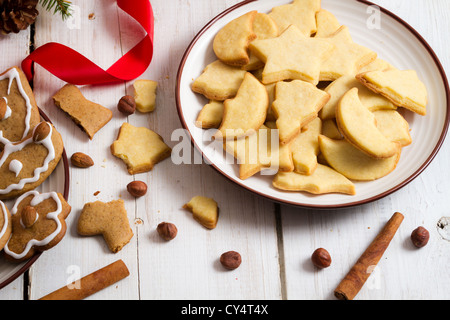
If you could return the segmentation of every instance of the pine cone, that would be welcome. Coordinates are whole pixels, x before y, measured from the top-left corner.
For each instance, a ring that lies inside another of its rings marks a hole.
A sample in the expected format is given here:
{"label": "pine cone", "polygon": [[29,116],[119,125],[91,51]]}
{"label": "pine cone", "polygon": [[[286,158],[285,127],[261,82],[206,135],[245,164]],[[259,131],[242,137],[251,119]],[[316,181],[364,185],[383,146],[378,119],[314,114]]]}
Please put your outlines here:
{"label": "pine cone", "polygon": [[8,34],[12,32],[17,33],[28,28],[32,24],[34,23],[39,13],[36,7],[39,0],[0,0],[0,31],[5,34]]}

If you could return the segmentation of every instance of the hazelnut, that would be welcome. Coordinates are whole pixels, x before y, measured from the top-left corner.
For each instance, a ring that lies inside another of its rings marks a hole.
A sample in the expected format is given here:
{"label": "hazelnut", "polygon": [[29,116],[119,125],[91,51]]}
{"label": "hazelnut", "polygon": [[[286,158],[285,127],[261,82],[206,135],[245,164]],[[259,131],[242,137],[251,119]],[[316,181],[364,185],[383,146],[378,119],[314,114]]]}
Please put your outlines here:
{"label": "hazelnut", "polygon": [[177,229],[175,225],[171,223],[165,222],[161,222],[157,227],[157,231],[158,233],[164,240],[169,241],[174,239],[177,235]]}
{"label": "hazelnut", "polygon": [[92,158],[85,154],[80,152],[76,152],[78,153],[74,153],[71,158],[71,163],[75,166],[81,168],[86,168],[90,167],[94,165],[94,160],[93,162]]}
{"label": "hazelnut", "polygon": [[238,252],[233,251],[229,251],[222,254],[220,258],[220,262],[223,266],[225,268],[229,270],[233,270],[237,269],[240,265],[242,261],[241,256]]}
{"label": "hazelnut", "polygon": [[118,110],[122,113],[126,115],[130,115],[135,113],[136,107],[136,103],[134,97],[130,96],[131,95],[126,95],[119,100],[118,105]]}
{"label": "hazelnut", "polygon": [[142,181],[133,181],[127,185],[127,189],[130,194],[135,197],[140,197],[144,196],[147,192],[147,190],[148,188],[146,183]]}
{"label": "hazelnut", "polygon": [[1,98],[0,99],[0,120],[3,120],[6,114],[7,108],[7,104],[5,100]]}
{"label": "hazelnut", "polygon": [[331,264],[332,260],[330,255],[328,251],[322,248],[318,248],[320,249],[315,250],[311,257],[312,262],[316,267],[321,269],[326,268],[328,268]]}
{"label": "hazelnut", "polygon": [[36,222],[37,216],[37,212],[35,208],[31,206],[27,206],[23,209],[21,217],[23,225],[27,228],[29,228]]}
{"label": "hazelnut", "polygon": [[35,129],[33,133],[33,141],[35,142],[39,142],[44,140],[50,133],[50,124],[49,124],[46,122],[41,122]]}
{"label": "hazelnut", "polygon": [[413,231],[411,235],[411,239],[413,243],[417,248],[421,248],[427,245],[428,242],[430,237],[429,233],[426,229],[422,227],[419,227]]}

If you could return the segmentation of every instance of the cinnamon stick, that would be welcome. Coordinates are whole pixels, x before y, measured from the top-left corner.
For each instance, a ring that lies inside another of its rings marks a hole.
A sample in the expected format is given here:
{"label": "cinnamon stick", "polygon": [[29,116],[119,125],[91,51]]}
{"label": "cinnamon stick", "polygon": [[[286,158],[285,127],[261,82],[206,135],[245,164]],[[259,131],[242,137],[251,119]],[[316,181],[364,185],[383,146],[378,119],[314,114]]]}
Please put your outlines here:
{"label": "cinnamon stick", "polygon": [[130,274],[126,266],[122,260],[119,260],[111,264],[80,279],[79,286],[76,288],[71,288],[68,286],[63,287],[43,297],[38,300],[81,300],[113,284],[125,278]]}
{"label": "cinnamon stick", "polygon": [[341,300],[353,300],[363,286],[370,275],[370,270],[377,265],[397,231],[404,218],[403,214],[396,212],[387,223],[383,229],[374,240],[358,260],[335,290],[334,293],[337,298]]}

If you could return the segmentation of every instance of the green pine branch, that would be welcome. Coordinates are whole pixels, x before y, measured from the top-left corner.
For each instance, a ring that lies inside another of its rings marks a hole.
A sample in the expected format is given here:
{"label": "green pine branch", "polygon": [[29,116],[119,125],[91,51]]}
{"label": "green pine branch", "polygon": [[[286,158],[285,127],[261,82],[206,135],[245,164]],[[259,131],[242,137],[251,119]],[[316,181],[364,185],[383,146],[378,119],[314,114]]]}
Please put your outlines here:
{"label": "green pine branch", "polygon": [[70,1],[62,0],[39,0],[39,3],[48,11],[53,11],[53,14],[60,13],[62,17],[63,21],[72,15],[71,8],[71,3]]}

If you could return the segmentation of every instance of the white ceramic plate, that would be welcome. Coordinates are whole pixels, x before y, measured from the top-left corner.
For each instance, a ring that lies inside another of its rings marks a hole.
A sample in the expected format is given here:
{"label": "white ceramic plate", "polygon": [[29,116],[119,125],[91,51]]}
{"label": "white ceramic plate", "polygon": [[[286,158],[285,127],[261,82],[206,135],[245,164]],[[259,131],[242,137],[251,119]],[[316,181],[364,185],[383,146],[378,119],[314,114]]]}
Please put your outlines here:
{"label": "white ceramic plate", "polygon": [[[35,190],[42,192],[46,192],[55,191],[61,193],[65,199],[68,199],[70,181],[68,161],[65,150],[64,149],[61,161],[60,162],[54,171],[44,183]],[[0,289],[6,286],[16,279],[29,269],[34,262],[40,257],[40,253],[35,255],[27,261],[20,263],[14,263],[6,260],[2,253],[0,253]],[[14,200],[9,200],[4,203],[9,209],[14,205]],[[41,116],[43,120],[51,122],[47,116],[41,111]],[[50,181],[49,179],[51,179],[52,186],[57,186],[50,190],[48,185]]]}
{"label": "white ceramic plate", "polygon": [[[335,15],[341,24],[348,26],[354,41],[377,52],[379,57],[389,62],[399,69],[414,69],[425,84],[429,92],[428,114],[424,117],[412,113],[408,111],[403,113],[410,126],[413,143],[404,149],[398,166],[394,172],[384,178],[371,182],[356,182],[356,196],[336,194],[320,195],[316,196],[305,193],[279,191],[272,186],[272,176],[257,175],[244,181],[239,179],[237,165],[227,162],[223,153],[204,137],[205,131],[194,125],[199,112],[208,100],[191,90],[191,84],[201,73],[206,65],[216,60],[212,47],[215,34],[230,21],[252,10],[268,13],[273,7],[292,2],[288,0],[249,0],[240,3],[220,14],[201,30],[189,46],[181,62],[177,82],[177,106],[180,119],[185,129],[189,131],[193,144],[203,155],[207,162],[230,180],[255,193],[278,202],[309,208],[340,208],[358,205],[377,200],[400,189],[419,175],[436,156],[446,136],[449,122],[450,98],[448,83],[443,69],[436,55],[427,43],[413,28],[392,13],[382,8],[374,7],[372,3],[362,0],[322,0],[322,7]],[[379,12],[380,28],[373,28],[377,18]]]}

